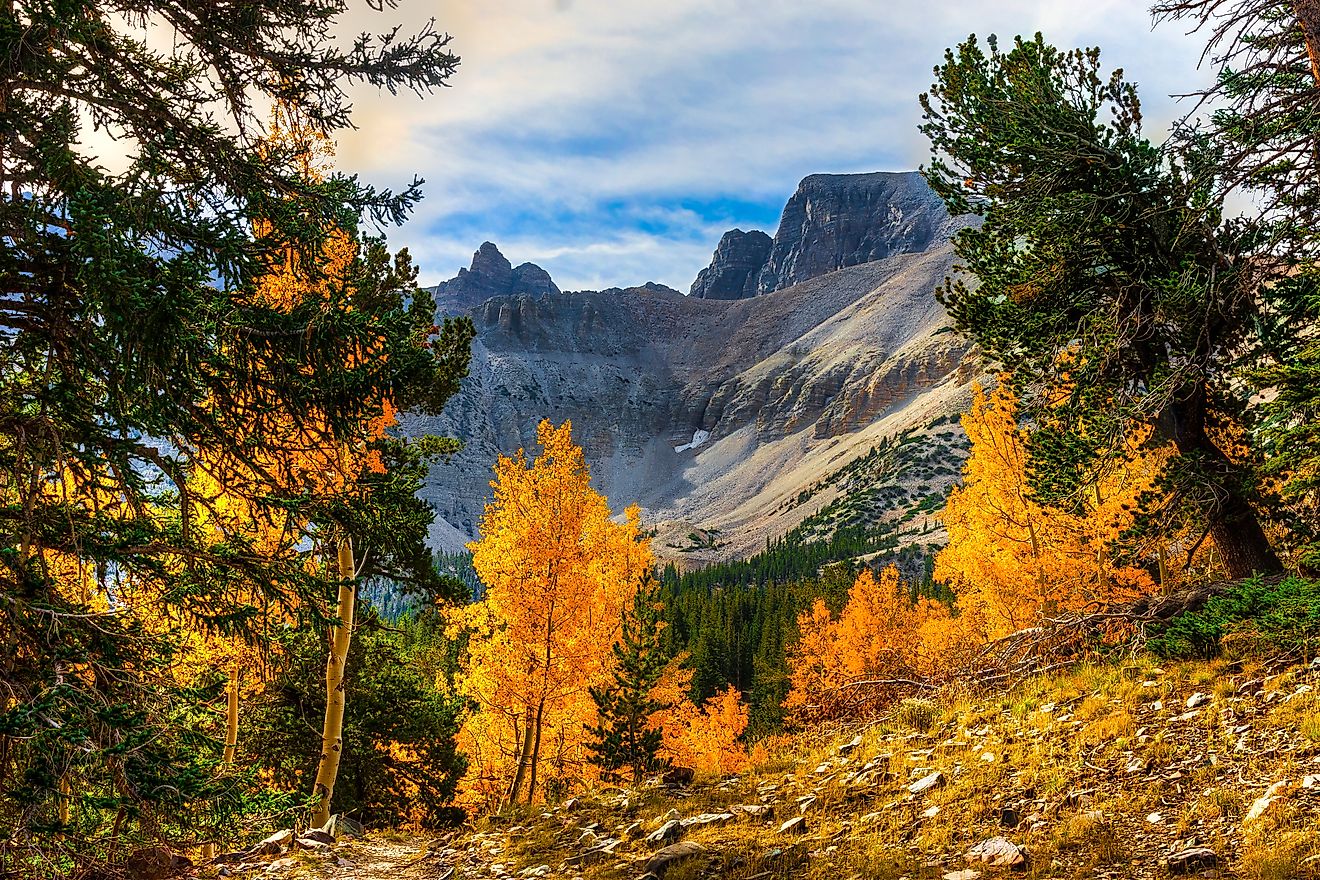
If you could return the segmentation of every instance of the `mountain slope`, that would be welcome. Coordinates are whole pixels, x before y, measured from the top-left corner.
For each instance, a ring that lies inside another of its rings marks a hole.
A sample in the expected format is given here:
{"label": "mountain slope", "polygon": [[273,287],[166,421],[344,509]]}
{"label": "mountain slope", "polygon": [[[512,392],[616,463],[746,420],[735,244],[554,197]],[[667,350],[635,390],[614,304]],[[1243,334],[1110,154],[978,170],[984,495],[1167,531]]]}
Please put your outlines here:
{"label": "mountain slope", "polygon": [[[471,377],[440,420],[410,420],[409,430],[453,433],[468,445],[452,462],[434,469],[426,493],[443,519],[432,536],[437,546],[452,547],[475,534],[495,456],[531,445],[539,419],[570,420],[592,466],[596,484],[617,508],[636,501],[659,532],[658,550],[683,546],[692,530],[717,531],[719,538],[682,556],[690,560],[744,555],[792,528],[820,506],[788,504],[809,486],[869,452],[878,442],[959,410],[975,372],[932,292],[953,266],[949,217],[930,215],[929,191],[917,175],[821,176],[834,184],[839,204],[830,208],[828,187],[811,183],[810,214],[820,225],[804,229],[800,216],[790,236],[777,236],[775,247],[797,254],[793,265],[817,265],[821,271],[782,289],[729,301],[688,296],[657,285],[600,292],[560,293],[511,289],[509,264],[489,242],[474,257],[474,267],[435,291],[441,312],[470,312],[478,326]],[[861,205],[885,227],[868,238],[839,217]],[[474,306],[473,281],[494,275],[504,287]],[[868,260],[882,237],[891,256]],[[919,219],[931,236],[908,234]],[[812,248],[831,252],[828,261],[812,256]],[[891,211],[876,200],[899,199]],[[909,204],[927,206],[917,218]],[[540,278],[527,263],[521,274]],[[873,242],[858,250],[858,237]]]}

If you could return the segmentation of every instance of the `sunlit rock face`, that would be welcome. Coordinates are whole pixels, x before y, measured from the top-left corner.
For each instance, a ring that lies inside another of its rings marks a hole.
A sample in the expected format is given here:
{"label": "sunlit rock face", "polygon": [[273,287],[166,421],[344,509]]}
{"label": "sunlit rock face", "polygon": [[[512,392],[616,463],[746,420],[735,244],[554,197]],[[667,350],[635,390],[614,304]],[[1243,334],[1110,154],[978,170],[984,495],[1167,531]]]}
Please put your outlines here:
{"label": "sunlit rock face", "polygon": [[[933,293],[952,268],[952,223],[918,174],[812,175],[797,190],[774,237],[727,233],[688,296],[656,284],[594,292],[560,292],[548,275],[531,263],[515,268],[488,242],[474,256],[472,267],[434,290],[439,313],[470,313],[477,327],[471,374],[439,419],[408,418],[407,430],[455,435],[467,443],[463,453],[433,468],[425,493],[440,514],[432,541],[451,549],[476,536],[496,456],[533,448],[539,420],[573,420],[575,439],[584,446],[596,483],[617,510],[636,501],[659,533],[655,546],[664,557],[667,535],[718,528],[720,544],[696,554],[704,559],[743,555],[793,527],[809,512],[787,501],[868,450],[882,438],[959,410],[977,371]],[[763,244],[766,262],[755,268]]]}

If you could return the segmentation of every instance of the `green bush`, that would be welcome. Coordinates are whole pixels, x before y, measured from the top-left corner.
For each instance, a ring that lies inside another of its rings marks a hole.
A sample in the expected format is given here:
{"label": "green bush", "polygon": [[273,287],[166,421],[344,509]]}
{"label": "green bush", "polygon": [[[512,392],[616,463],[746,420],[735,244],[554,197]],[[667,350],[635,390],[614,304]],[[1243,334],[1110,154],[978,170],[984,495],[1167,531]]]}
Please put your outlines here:
{"label": "green bush", "polygon": [[1184,613],[1153,629],[1147,644],[1151,651],[1161,658],[1212,658],[1220,654],[1225,636],[1250,633],[1254,642],[1281,652],[1298,652],[1307,656],[1314,654],[1320,631],[1320,581],[1291,576],[1281,581],[1249,579],[1234,585],[1228,592],[1210,599],[1198,610]]}

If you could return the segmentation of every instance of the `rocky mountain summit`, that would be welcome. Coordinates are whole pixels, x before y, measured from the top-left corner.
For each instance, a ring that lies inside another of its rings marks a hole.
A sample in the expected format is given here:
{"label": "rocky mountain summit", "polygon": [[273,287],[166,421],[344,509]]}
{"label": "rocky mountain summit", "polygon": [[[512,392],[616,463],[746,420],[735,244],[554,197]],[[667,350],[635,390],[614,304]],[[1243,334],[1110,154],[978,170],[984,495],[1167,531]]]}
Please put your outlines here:
{"label": "rocky mountain summit", "polygon": [[[471,313],[477,327],[471,374],[441,419],[410,419],[408,430],[456,435],[467,443],[464,451],[433,471],[425,493],[440,512],[432,542],[450,550],[475,536],[496,455],[534,446],[536,424],[543,418],[573,421],[575,439],[584,446],[595,482],[617,509],[637,501],[659,533],[658,549],[681,546],[693,530],[717,530],[722,540],[685,551],[687,560],[726,558],[754,551],[837,499],[837,489],[811,490],[811,505],[793,501],[886,439],[958,412],[978,371],[932,292],[952,268],[951,220],[918,174],[911,174],[815,175],[804,180],[787,207],[775,238],[736,230],[723,237],[715,261],[694,283],[695,297],[653,283],[623,290],[560,292],[546,273],[530,263],[514,268],[492,243],[481,246],[470,267],[434,290],[441,313]],[[949,467],[921,484],[923,494],[946,491],[957,470]]]}
{"label": "rocky mountain summit", "polygon": [[725,234],[716,249],[711,264],[699,274],[690,291],[693,296],[714,299],[736,299],[780,290],[843,268],[885,259],[900,253],[922,253],[938,239],[948,237],[952,222],[942,204],[918,172],[878,172],[870,174],[818,174],[805,177],[786,205],[773,240],[763,232],[734,229]]}
{"label": "rocky mountain summit", "polygon": [[514,268],[494,243],[485,241],[475,253],[469,269],[460,269],[456,277],[440,284],[431,291],[436,300],[438,309],[444,314],[459,314],[494,297],[521,294],[536,297],[556,294],[560,292],[547,271],[533,263],[524,263]]}
{"label": "rocky mountain summit", "polygon": [[699,273],[690,290],[691,295],[698,298],[724,300],[746,298],[757,294],[760,273],[769,256],[774,241],[766,233],[756,230],[745,232],[738,228],[725,233],[717,246],[710,265]]}

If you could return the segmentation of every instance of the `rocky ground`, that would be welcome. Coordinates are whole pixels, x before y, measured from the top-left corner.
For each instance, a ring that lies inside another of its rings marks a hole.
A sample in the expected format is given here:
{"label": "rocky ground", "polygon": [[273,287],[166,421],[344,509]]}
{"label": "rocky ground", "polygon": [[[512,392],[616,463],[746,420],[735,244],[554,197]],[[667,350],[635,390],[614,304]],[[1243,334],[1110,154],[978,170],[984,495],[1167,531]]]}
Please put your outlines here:
{"label": "rocky ground", "polygon": [[291,841],[227,874],[379,880],[462,880],[466,878],[698,878],[859,878],[965,880],[1003,876],[1078,878],[1239,877],[1257,880],[1320,877],[1320,667],[1245,661],[1156,666],[1151,660],[1090,667],[1028,682],[1008,694],[908,701],[869,725],[797,735],[774,744],[770,758],[744,774],[672,786],[655,781],[638,791],[602,790],[518,816],[487,821],[443,835],[348,838],[320,847]]}

